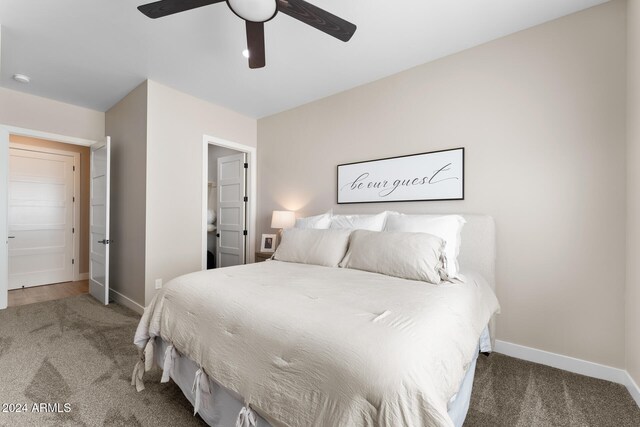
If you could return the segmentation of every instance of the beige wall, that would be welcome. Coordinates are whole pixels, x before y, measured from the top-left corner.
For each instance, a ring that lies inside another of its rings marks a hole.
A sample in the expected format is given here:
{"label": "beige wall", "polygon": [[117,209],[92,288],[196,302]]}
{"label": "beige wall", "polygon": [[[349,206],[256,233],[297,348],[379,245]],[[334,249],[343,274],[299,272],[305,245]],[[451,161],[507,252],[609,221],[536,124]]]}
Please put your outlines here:
{"label": "beige wall", "polygon": [[[407,212],[451,212],[491,214],[496,220],[498,237],[497,292],[503,308],[498,320],[498,339],[617,367],[624,366],[625,213],[625,2],[615,1],[555,21],[274,116],[259,120],[259,233],[269,232],[270,212],[275,209],[297,209],[301,215],[316,214],[332,208],[337,212],[376,212],[391,209]],[[466,200],[455,202],[427,202],[336,206],[336,164],[461,146],[466,147]]]}
{"label": "beige wall", "polygon": [[89,218],[90,196],[90,148],[81,146],[50,141],[41,139],[14,135],[10,135],[10,142],[42,148],[46,148],[71,152],[80,154],[80,164],[79,168],[80,178],[80,191],[79,195],[80,211],[79,238],[80,245],[79,250],[79,273],[89,273]]}
{"label": "beige wall", "polygon": [[626,362],[628,371],[637,384],[640,384],[640,172],[639,168],[640,162],[640,0],[629,0],[628,5],[628,104],[627,119],[628,141],[627,164],[628,181],[627,194],[628,200],[627,223],[627,260],[626,325]]}
{"label": "beige wall", "polygon": [[208,135],[250,146],[257,146],[256,120],[177,91],[149,80],[147,180],[147,247],[146,304],[155,295],[154,280],[161,278],[165,282],[179,275],[201,269],[203,234],[202,225],[203,199],[203,167],[204,157],[203,135]]}
{"label": "beige wall", "polygon": [[112,197],[111,220],[113,244],[111,248],[111,284],[112,288],[142,306],[148,305],[155,293],[155,279],[161,279],[165,282],[175,277],[201,268],[203,231],[201,226],[203,202],[202,198],[204,150],[203,139],[204,134],[251,146],[256,146],[256,121],[231,111],[187,95],[152,81],[146,81],[106,113],[106,133],[112,137]]}
{"label": "beige wall", "polygon": [[147,86],[146,81],[130,93],[106,113],[106,132],[111,138],[111,234],[114,243],[110,245],[110,288],[116,291],[141,305],[145,306],[146,224],[147,121]]}
{"label": "beige wall", "polygon": [[104,137],[105,119],[105,113],[60,102],[11,90],[0,88],[0,124],[63,135],[94,140],[100,140]]}

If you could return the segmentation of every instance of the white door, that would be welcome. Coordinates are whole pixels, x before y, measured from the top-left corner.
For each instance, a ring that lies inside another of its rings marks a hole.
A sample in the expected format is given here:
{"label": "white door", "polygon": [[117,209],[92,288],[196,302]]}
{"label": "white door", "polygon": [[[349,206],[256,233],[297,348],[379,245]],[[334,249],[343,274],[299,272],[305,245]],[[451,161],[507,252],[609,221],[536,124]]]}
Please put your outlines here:
{"label": "white door", "polygon": [[216,264],[217,268],[244,264],[246,257],[245,251],[246,245],[246,175],[247,168],[246,153],[236,155],[221,157],[217,161],[218,202],[217,223],[217,247]]}
{"label": "white door", "polygon": [[9,289],[14,289],[69,281],[73,281],[73,248],[74,156],[44,153],[14,148],[9,149],[9,183],[8,187]]}
{"label": "white door", "polygon": [[110,178],[110,138],[106,137],[104,142],[98,143],[91,146],[91,154],[90,169],[91,175],[90,194],[90,294],[106,306],[109,302],[109,224]]}

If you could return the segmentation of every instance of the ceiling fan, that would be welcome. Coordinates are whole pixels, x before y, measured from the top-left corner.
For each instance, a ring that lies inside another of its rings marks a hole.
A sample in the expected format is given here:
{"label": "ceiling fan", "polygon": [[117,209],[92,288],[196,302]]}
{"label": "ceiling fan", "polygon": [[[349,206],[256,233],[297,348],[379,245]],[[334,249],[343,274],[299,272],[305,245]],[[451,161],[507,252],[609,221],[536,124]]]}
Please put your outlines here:
{"label": "ceiling fan", "polygon": [[279,11],[294,18],[340,40],[345,42],[349,41],[355,32],[357,27],[351,23],[303,0],[163,0],[139,6],[138,10],[150,18],[157,18],[225,1],[231,10],[238,16],[246,21],[246,31],[249,68],[263,68],[266,63],[265,56],[264,23],[274,18]]}

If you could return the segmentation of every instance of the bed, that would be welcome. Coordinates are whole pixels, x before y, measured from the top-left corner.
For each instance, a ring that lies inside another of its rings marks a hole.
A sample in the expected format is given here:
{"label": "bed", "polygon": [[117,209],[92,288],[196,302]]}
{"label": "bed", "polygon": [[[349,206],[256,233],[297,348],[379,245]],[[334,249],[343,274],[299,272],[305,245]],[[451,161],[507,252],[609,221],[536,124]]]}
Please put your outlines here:
{"label": "bed", "polygon": [[494,281],[495,241],[493,220],[486,216],[466,216],[459,259],[465,283],[448,283],[435,286],[364,271],[274,261],[189,274],[173,280],[159,293],[144,313],[134,340],[142,355],[134,371],[132,382],[141,390],[143,373],[155,364],[163,368],[163,381],[173,378],[203,419],[211,426],[340,426],[397,425],[462,426],[468,407],[478,351],[490,352],[491,318],[499,308],[492,289]]}

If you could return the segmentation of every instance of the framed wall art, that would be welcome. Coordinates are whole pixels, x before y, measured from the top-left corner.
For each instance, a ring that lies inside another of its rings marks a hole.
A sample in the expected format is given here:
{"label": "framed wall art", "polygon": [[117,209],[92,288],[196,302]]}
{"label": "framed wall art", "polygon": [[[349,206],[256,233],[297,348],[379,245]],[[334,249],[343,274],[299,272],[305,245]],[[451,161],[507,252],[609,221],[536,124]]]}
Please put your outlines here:
{"label": "framed wall art", "polygon": [[337,204],[390,202],[464,200],[464,148],[451,149],[431,152],[338,165],[337,170]]}

